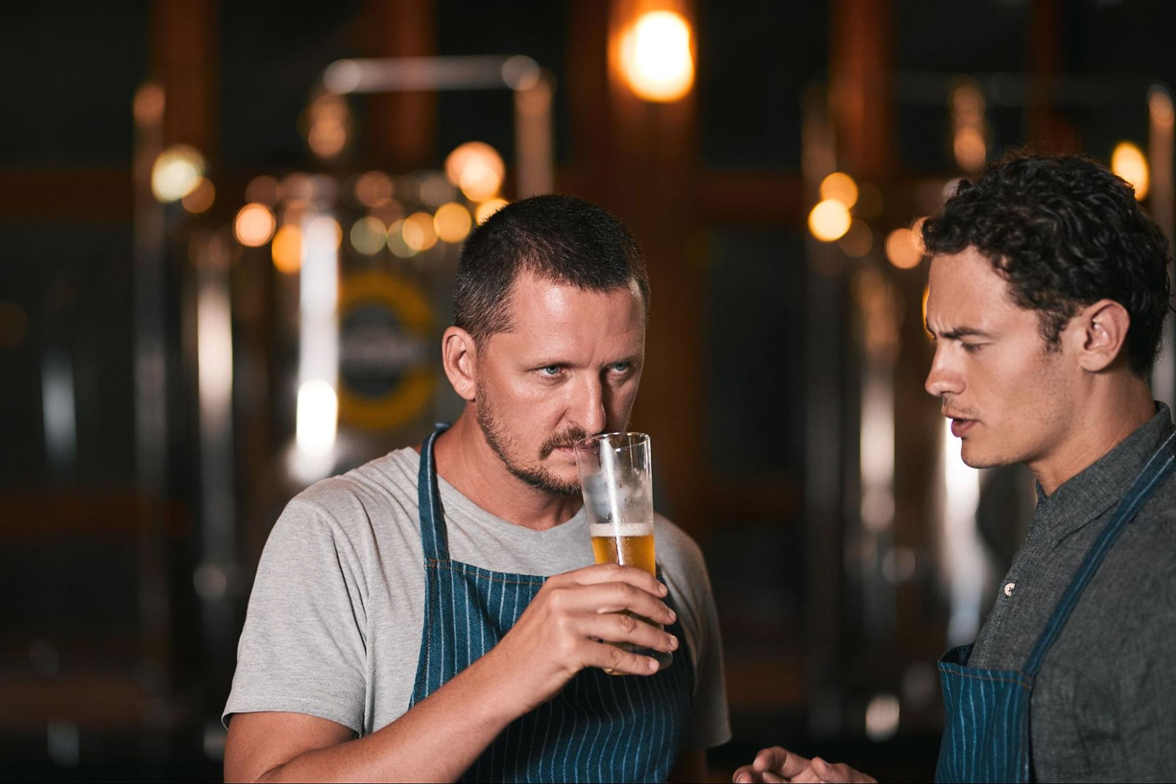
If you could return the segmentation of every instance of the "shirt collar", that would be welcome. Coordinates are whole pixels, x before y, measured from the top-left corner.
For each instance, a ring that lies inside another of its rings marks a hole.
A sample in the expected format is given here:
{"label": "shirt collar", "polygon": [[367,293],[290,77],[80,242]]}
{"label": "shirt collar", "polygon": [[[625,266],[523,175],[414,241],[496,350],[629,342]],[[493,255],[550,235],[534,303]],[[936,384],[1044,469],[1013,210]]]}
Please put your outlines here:
{"label": "shirt collar", "polygon": [[1043,527],[1044,533],[1056,543],[1099,517],[1123,498],[1148,460],[1174,429],[1169,408],[1163,403],[1156,401],[1156,414],[1102,457],[1063,484],[1050,496],[1045,495],[1039,482],[1037,486],[1038,504],[1033,525]]}

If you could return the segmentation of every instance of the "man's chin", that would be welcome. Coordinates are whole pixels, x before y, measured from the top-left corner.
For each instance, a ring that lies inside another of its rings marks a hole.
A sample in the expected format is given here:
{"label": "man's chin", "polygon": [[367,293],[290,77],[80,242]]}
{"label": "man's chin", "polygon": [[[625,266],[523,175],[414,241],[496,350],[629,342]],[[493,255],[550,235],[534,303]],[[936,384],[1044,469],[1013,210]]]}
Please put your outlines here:
{"label": "man's chin", "polygon": [[980,469],[996,467],[1007,465],[1014,461],[984,450],[980,445],[974,444],[965,439],[961,447],[961,459],[964,464],[975,469]]}

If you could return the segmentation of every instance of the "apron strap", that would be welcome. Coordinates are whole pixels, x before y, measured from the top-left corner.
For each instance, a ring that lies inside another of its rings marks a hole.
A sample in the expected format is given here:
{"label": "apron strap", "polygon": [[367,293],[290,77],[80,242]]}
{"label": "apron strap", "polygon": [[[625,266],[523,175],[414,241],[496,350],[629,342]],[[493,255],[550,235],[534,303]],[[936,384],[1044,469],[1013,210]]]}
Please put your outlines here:
{"label": "apron strap", "polygon": [[418,504],[422,546],[425,560],[449,560],[449,555],[445,522],[438,486],[434,455],[434,445],[438,436],[450,427],[445,423],[437,423],[434,431],[425,441],[421,449],[418,478]]}
{"label": "apron strap", "polygon": [[1033,678],[1037,675],[1049,650],[1111,547],[1125,528],[1136,516],[1153,492],[1176,468],[1176,433],[1172,433],[1151,457],[1115,511],[1110,521],[1088,552],[1081,566],[1060,600],[1028,659],[1024,672]]}

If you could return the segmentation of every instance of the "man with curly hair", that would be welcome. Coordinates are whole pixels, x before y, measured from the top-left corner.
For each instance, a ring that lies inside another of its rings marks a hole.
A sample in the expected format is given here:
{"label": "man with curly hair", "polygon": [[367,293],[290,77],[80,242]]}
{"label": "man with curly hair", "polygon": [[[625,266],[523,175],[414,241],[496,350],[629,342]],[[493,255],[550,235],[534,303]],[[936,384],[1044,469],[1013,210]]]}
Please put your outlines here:
{"label": "man with curly hair", "polygon": [[[936,776],[940,781],[1171,780],[1176,739],[1176,670],[1169,661],[1176,644],[1176,433],[1168,406],[1153,401],[1147,380],[1161,346],[1161,328],[1170,308],[1169,243],[1138,203],[1130,186],[1090,159],[1021,154],[991,165],[975,183],[963,182],[938,216],[925,222],[922,237],[931,256],[927,327],[937,346],[925,389],[939,399],[967,464],[976,468],[1025,463],[1038,479],[1036,515],[975,643],[949,652],[940,661],[946,723]],[[848,766],[808,759],[776,747],[736,773],[735,781],[870,781]]]}

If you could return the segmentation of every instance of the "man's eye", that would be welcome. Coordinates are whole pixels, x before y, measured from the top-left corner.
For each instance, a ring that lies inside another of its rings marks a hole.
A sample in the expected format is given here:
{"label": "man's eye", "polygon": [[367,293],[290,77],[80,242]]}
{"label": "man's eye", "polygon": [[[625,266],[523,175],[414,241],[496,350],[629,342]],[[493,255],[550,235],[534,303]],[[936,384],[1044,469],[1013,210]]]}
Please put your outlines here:
{"label": "man's eye", "polygon": [[562,369],[562,366],[555,365],[551,365],[540,368],[539,371],[540,375],[548,377],[554,377],[558,376]]}
{"label": "man's eye", "polygon": [[626,373],[631,369],[631,363],[627,362],[619,362],[611,364],[609,369],[616,373],[621,374]]}
{"label": "man's eye", "polygon": [[961,344],[966,352],[972,354],[976,353],[982,348],[984,344],[975,344],[963,343]]}

